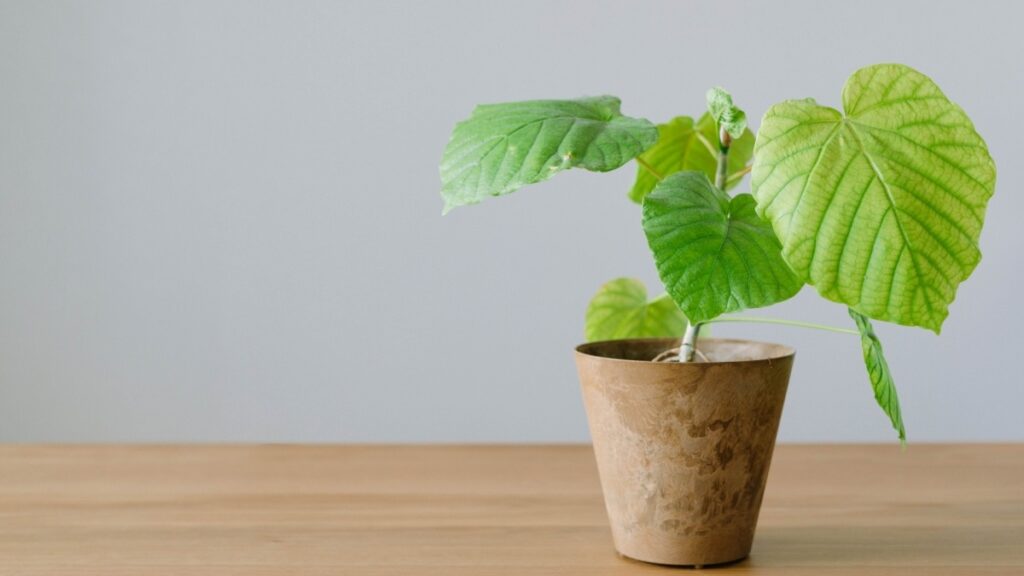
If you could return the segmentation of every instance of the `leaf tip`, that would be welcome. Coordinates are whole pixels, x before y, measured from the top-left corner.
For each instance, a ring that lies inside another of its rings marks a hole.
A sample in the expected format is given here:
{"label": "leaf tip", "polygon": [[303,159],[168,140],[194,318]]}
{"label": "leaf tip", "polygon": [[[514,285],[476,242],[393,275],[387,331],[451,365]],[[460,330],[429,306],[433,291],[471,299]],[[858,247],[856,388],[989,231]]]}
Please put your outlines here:
{"label": "leaf tip", "polygon": [[932,317],[928,321],[921,324],[923,327],[931,331],[936,335],[941,335],[942,328],[944,324],[945,320],[948,316],[948,311],[936,317]]}
{"label": "leaf tip", "polygon": [[441,212],[442,216],[444,216],[451,212],[454,209],[461,205],[446,198],[444,198],[444,205]]}

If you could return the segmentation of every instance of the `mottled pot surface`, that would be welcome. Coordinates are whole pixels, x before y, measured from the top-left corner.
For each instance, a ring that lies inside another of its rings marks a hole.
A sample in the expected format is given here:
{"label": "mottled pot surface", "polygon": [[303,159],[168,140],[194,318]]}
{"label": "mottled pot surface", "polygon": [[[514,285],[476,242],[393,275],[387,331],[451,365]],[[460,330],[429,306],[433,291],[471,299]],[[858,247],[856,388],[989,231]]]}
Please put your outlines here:
{"label": "mottled pot surface", "polygon": [[741,340],[701,339],[697,347],[710,361],[687,363],[649,361],[663,351],[678,344],[678,339],[648,339],[589,343],[578,347],[576,356],[589,423],[615,545],[621,554],[649,562],[678,565],[707,565],[738,560],[749,554],[795,351],[786,346]]}

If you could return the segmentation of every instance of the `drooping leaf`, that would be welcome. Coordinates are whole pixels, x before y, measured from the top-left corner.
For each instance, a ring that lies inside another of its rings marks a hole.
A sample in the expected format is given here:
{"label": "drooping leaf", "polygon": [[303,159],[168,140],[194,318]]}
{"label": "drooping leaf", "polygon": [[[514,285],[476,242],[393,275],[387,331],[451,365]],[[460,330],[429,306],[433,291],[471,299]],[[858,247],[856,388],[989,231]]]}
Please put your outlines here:
{"label": "drooping leaf", "polygon": [[742,136],[747,127],[746,116],[744,111],[734,105],[731,95],[721,87],[716,87],[709,90],[706,95],[708,111],[721,128],[726,131],[734,140]]}
{"label": "drooping leaf", "polygon": [[[709,179],[714,179],[717,167],[718,139],[716,124],[710,114],[706,113],[695,123],[691,117],[681,116],[658,126],[659,136],[657,143],[639,156],[663,177],[686,170],[705,172]],[[755,139],[754,134],[749,130],[745,130],[740,137],[732,142],[728,158],[728,170],[730,177],[744,169],[752,157]],[[657,185],[659,179],[642,166],[638,166],[635,182],[629,194],[630,199],[638,203]],[[728,182],[726,189],[731,189],[741,181],[739,177]]]}
{"label": "drooping leaf", "polygon": [[457,124],[446,148],[440,166],[445,212],[457,206],[477,203],[488,197],[510,193],[526,185],[542,181],[561,171],[575,167],[602,172],[618,168],[654,144],[658,136],[656,127],[646,120],[623,116],[620,111],[620,100],[611,95],[573,100],[550,100],[518,102],[478,106],[468,119]]}
{"label": "drooping leaf", "polygon": [[669,176],[645,198],[643,208],[643,227],[660,276],[668,292],[691,322],[702,322],[728,312],[765,306],[788,299],[798,292],[802,284],[782,260],[779,243],[769,225],[755,213],[755,200],[747,193],[732,198],[712,185],[706,175],[700,172],[684,171]]}
{"label": "drooping leaf", "polygon": [[618,278],[603,284],[588,305],[585,322],[585,337],[588,342],[594,341],[632,338],[681,337],[686,328],[686,318],[668,295],[664,294],[648,302],[646,288],[641,281],[630,278]]}
{"label": "drooping leaf", "polygon": [[981,259],[977,244],[987,204],[995,185],[995,167],[984,142],[964,112],[949,100],[928,77],[904,65],[884,64],[860,69],[849,78],[843,91],[844,114],[809,100],[789,101],[774,105],[765,115],[757,140],[751,185],[760,211],[770,220],[783,246],[783,255],[794,271],[829,299],[842,303],[869,317],[939,331],[960,283],[968,277]]}
{"label": "drooping leaf", "polygon": [[906,439],[906,434],[897,394],[892,376],[883,352],[881,343],[874,331],[869,319],[865,316],[849,308],[849,313],[856,323],[861,335],[861,341],[864,360],[877,403],[884,411],[889,418],[894,429],[898,432],[900,440],[905,443]]}

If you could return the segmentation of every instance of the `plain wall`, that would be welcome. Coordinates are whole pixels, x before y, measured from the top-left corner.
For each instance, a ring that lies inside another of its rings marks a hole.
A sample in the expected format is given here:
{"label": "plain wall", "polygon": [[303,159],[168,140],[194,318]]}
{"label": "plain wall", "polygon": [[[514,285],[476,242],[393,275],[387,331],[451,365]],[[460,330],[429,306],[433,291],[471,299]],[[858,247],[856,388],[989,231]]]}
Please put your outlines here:
{"label": "plain wall", "polygon": [[[613,94],[623,98],[625,113],[657,120],[702,113],[707,87],[726,86],[754,122],[779,99],[810,97],[836,107],[845,78],[860,66],[887,61],[905,62],[930,75],[973,119],[996,160],[999,176],[981,242],[984,260],[959,292],[940,338],[924,330],[878,324],[899,389],[910,441],[1024,440],[1020,288],[1024,282],[1022,163],[1017,157],[1024,128],[1020,2],[767,2],[44,2],[0,2],[0,441],[585,441],[588,435],[570,350],[581,340],[584,306],[602,281],[634,275],[660,291],[635,207],[626,199],[634,164],[608,175],[571,171],[543,184],[442,217],[437,165],[453,124],[482,102]],[[893,441],[894,433],[873,400],[856,337],[781,327],[728,325],[715,333],[790,343],[799,350],[780,435],[787,441]],[[806,288],[796,299],[757,314],[850,326],[845,310]]]}

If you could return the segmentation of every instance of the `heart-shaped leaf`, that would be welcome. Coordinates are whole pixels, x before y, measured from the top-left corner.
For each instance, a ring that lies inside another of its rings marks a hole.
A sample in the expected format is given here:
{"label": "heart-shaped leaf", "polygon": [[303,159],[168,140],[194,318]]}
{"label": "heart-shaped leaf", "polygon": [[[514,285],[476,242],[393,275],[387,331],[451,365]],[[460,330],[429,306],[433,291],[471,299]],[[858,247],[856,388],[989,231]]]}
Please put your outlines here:
{"label": "heart-shaped leaf", "polygon": [[856,323],[861,335],[862,350],[865,363],[877,402],[889,418],[901,441],[905,443],[906,439],[906,433],[901,414],[899,402],[893,379],[883,352],[881,343],[876,335],[870,322],[867,317],[851,309],[849,313]]}
{"label": "heart-shaped leaf", "polygon": [[610,96],[572,100],[543,100],[477,106],[469,119],[457,124],[446,148],[440,166],[445,212],[457,206],[477,203],[488,197],[510,193],[526,185],[542,181],[561,171],[575,167],[602,172],[618,168],[654,144],[658,136],[656,127],[646,120],[627,117],[620,114],[620,99]]}
{"label": "heart-shaped leaf", "polygon": [[985,144],[964,112],[949,100],[928,77],[904,65],[885,64],[860,69],[849,78],[843,91],[844,114],[809,100],[789,101],[774,105],[765,115],[757,138],[752,184],[759,211],[769,219],[783,246],[783,255],[794,271],[818,289],[824,297],[844,304],[869,317],[939,331],[960,283],[968,277],[980,260],[978,242],[987,203],[995,188],[995,167]]}
{"label": "heart-shaped leaf", "polygon": [[685,171],[670,175],[645,198],[643,208],[643,227],[660,276],[668,292],[691,322],[702,322],[728,312],[765,306],[788,299],[797,293],[802,285],[781,257],[779,243],[769,225],[756,214],[754,197],[743,193],[731,199],[712,185],[704,173]]}
{"label": "heart-shaped leaf", "polygon": [[587,341],[609,340],[630,338],[681,337],[686,328],[686,318],[669,296],[664,294],[650,301],[647,298],[647,290],[641,281],[630,278],[618,278],[603,284],[590,302],[586,312],[585,335]]}
{"label": "heart-shaped leaf", "polygon": [[[639,157],[662,177],[666,177],[677,172],[688,170],[703,172],[712,180],[716,175],[718,137],[715,119],[706,113],[695,123],[691,117],[680,116],[658,126],[659,136],[657,143]],[[732,176],[743,170],[752,157],[755,139],[754,134],[746,129],[741,136],[733,141],[728,156],[728,174]],[[658,184],[658,178],[643,166],[638,166],[635,182],[629,194],[630,199],[638,203]],[[725,189],[730,189],[740,182],[741,178],[731,178]]]}

